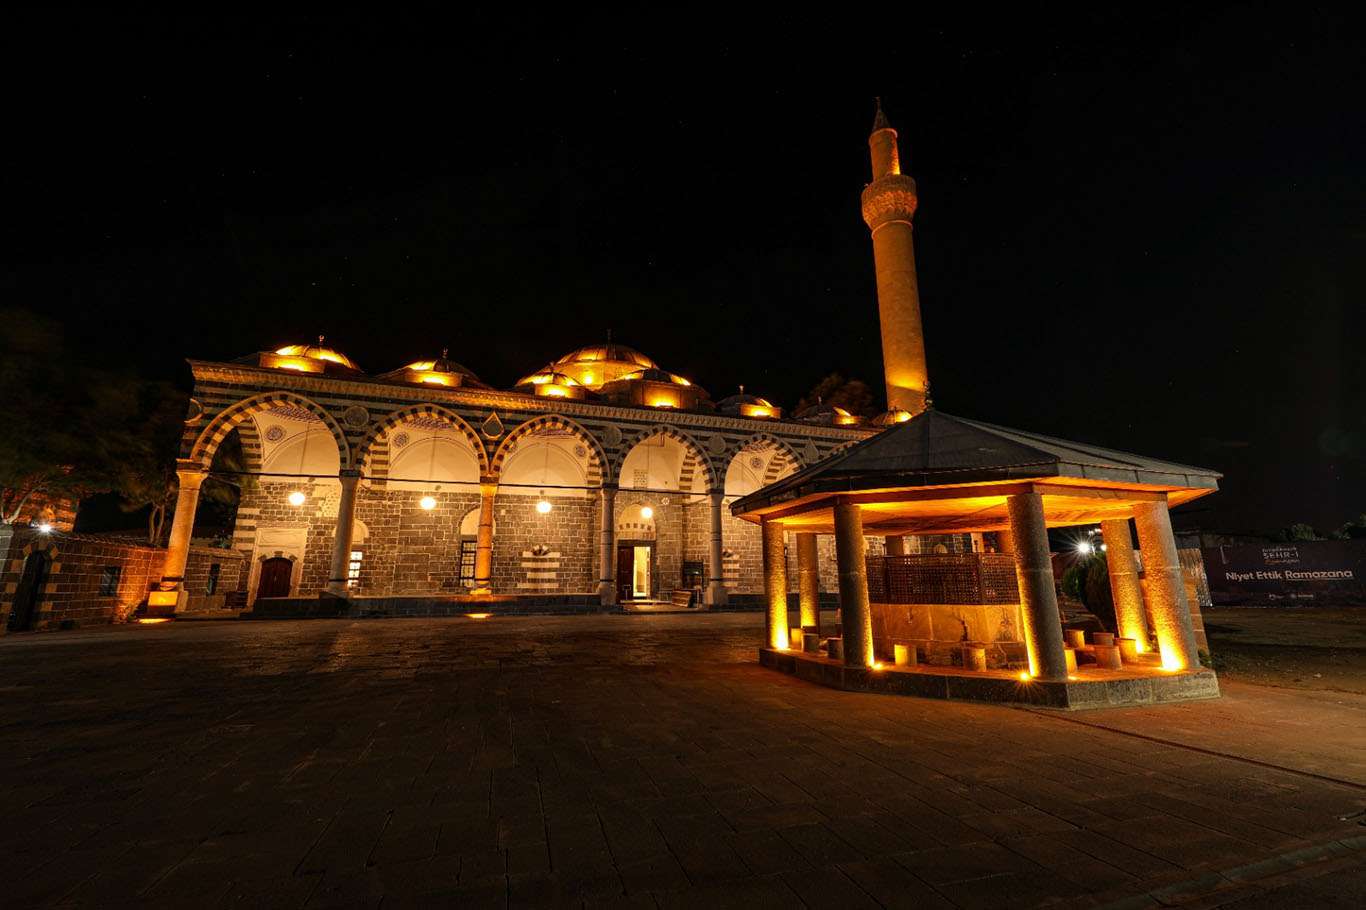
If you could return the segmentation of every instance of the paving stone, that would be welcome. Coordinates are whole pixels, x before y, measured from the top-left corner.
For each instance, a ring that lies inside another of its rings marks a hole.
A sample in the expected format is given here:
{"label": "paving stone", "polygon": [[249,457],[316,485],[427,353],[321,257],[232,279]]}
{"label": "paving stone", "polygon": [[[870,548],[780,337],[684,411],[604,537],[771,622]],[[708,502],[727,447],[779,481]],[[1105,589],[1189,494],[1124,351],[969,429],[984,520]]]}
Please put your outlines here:
{"label": "paving stone", "polygon": [[[1356,835],[1362,829],[1348,816],[1366,807],[1360,788],[1096,728],[1104,710],[1063,721],[1045,713],[834,691],[763,670],[753,662],[761,616],[710,614],[681,617],[500,618],[484,624],[430,620],[202,624],[0,639],[7,682],[52,697],[0,701],[0,867],[10,904],[74,906],[498,906],[567,902],[588,906],[882,905],[932,907],[1150,900],[1149,892],[1214,901],[1195,890],[1200,876],[1239,878],[1218,893],[1252,910],[1264,894],[1312,897],[1314,905],[1333,906],[1334,891],[1296,880],[1264,884],[1281,853]],[[1182,737],[1202,717],[1215,747],[1231,732],[1242,752],[1282,761],[1290,752],[1229,727],[1235,716],[1256,723],[1255,692],[1234,701],[1123,713],[1146,737]],[[1351,895],[1360,870],[1294,866],[1286,874],[1323,875]]]}

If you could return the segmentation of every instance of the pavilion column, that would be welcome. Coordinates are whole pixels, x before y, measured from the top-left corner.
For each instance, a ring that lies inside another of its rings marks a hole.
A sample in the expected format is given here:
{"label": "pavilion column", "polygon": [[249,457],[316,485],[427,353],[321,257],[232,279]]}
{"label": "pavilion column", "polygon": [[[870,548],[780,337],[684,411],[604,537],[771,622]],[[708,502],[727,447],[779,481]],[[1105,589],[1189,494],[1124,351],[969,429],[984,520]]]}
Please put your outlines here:
{"label": "pavilion column", "polygon": [[1149,603],[1163,667],[1170,670],[1181,670],[1199,667],[1198,647],[1194,636],[1191,618],[1166,500],[1137,503],[1134,508],[1135,518],[1148,587]]}
{"label": "pavilion column", "polygon": [[1134,639],[1140,652],[1148,650],[1148,632],[1142,592],[1138,576],[1138,566],[1134,554],[1128,519],[1114,519],[1101,522],[1110,586],[1115,609],[1119,637]]}
{"label": "pavilion column", "polygon": [[905,555],[905,537],[900,535],[895,536],[887,536],[885,539],[885,555],[890,556],[901,556]]}
{"label": "pavilion column", "polygon": [[766,623],[768,646],[772,648],[785,649],[789,647],[790,641],[788,622],[787,581],[783,526],[779,523],[765,519],[762,523],[762,551],[767,609]]}
{"label": "pavilion column", "polygon": [[610,607],[616,603],[615,565],[616,548],[615,525],[615,501],[617,490],[616,485],[604,485],[600,492],[600,503],[601,507],[600,522],[599,582],[598,589],[601,607]]}
{"label": "pavilion column", "polygon": [[833,508],[842,621],[844,657],[846,666],[870,667],[874,658],[871,616],[867,586],[866,547],[860,510],[857,504],[838,500]]}
{"label": "pavilion column", "polygon": [[178,491],[176,505],[168,541],[161,582],[161,590],[183,590],[184,576],[201,486],[207,475],[202,466],[198,462],[181,460],[177,463]]}
{"label": "pavilion column", "polygon": [[1057,599],[1054,584],[1042,498],[1037,492],[1007,495],[1007,504],[1012,542],[1015,550],[1023,623],[1031,676],[1047,680],[1065,680],[1068,675]]}
{"label": "pavilion column", "polygon": [[709,512],[710,524],[708,582],[705,602],[713,606],[719,606],[727,604],[727,592],[724,580],[723,557],[723,524],[724,490],[714,490],[709,492],[710,504]]}
{"label": "pavilion column", "polygon": [[796,543],[798,570],[800,615],[800,625],[802,629],[810,629],[819,634],[820,628],[819,597],[819,574],[817,540],[817,535],[813,533],[796,533]]}
{"label": "pavilion column", "polygon": [[330,570],[326,590],[332,594],[341,595],[347,591],[347,573],[354,533],[354,522],[360,471],[353,469],[344,469],[339,476],[341,489]]}
{"label": "pavilion column", "polygon": [[491,582],[494,522],[494,507],[498,484],[490,478],[481,478],[480,489],[481,497],[479,522],[477,531],[473,593],[492,594],[492,586]]}

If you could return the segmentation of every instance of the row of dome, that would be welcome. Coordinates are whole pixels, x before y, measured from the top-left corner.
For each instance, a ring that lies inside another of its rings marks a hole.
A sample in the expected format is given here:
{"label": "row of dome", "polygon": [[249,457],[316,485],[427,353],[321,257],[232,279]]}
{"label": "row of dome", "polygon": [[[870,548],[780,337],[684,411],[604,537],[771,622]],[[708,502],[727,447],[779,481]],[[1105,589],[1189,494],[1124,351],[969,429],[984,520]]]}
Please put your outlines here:
{"label": "row of dome", "polygon": [[[713,403],[705,390],[681,376],[661,369],[653,359],[628,346],[610,342],[576,349],[519,380],[512,390],[523,394],[579,400],[596,400],[619,405],[685,410],[711,411],[759,419],[781,419],[782,410],[767,400],[743,391]],[[270,368],[347,375],[362,374],[357,364],[344,354],[325,345],[325,338],[320,335],[316,344],[291,345],[247,356],[239,361]],[[492,389],[468,368],[450,359],[445,349],[439,358],[415,362],[376,377],[380,380],[483,389]],[[857,425],[863,419],[833,405],[813,404],[794,415],[798,421],[831,425]],[[883,426],[910,418],[905,412],[889,412],[869,422]]]}

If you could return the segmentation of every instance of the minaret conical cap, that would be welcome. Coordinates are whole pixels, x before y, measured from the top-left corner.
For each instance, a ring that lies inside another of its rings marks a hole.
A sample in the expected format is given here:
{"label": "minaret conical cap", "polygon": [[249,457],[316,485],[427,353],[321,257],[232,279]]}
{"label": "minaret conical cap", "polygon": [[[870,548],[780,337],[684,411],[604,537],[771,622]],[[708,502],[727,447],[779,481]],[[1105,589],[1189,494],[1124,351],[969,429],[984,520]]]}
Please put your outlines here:
{"label": "minaret conical cap", "polygon": [[876,107],[874,120],[871,132],[875,133],[881,130],[888,129],[892,129],[882,109],[880,97],[875,97],[875,103]]}

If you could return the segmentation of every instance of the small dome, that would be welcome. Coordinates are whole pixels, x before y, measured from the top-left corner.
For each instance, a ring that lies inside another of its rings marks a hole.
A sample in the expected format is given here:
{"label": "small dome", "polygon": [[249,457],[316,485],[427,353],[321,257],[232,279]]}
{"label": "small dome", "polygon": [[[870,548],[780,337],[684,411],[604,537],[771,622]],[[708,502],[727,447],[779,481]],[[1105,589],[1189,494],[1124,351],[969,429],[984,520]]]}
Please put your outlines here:
{"label": "small dome", "polygon": [[910,412],[899,408],[894,408],[875,417],[871,421],[872,424],[878,426],[891,426],[911,420],[913,416]]}
{"label": "small dome", "polygon": [[402,373],[458,374],[471,384],[480,386],[484,385],[473,371],[463,365],[448,358],[448,349],[443,349],[440,357],[434,360],[415,361],[394,372]]}
{"label": "small dome", "polygon": [[845,409],[838,406],[818,402],[803,409],[795,415],[795,419],[803,422],[826,425],[853,425],[860,422],[860,418],[852,414]]}
{"label": "small dome", "polygon": [[745,392],[742,385],[738,394],[730,396],[718,402],[717,406],[718,412],[749,417],[770,418],[781,416],[781,410],[766,399]]}
{"label": "small dome", "polygon": [[645,368],[657,368],[657,363],[639,351],[624,345],[610,343],[583,347],[570,352],[553,363],[564,365],[605,361],[623,363],[632,363]]}
{"label": "small dome", "polygon": [[685,378],[657,368],[649,368],[626,374],[615,381],[634,381],[638,380],[651,381],[686,386],[693,384]]}
{"label": "small dome", "polygon": [[[537,373],[560,373],[572,378],[576,383],[597,392],[606,384],[638,371],[658,369],[658,365],[650,358],[632,348],[620,344],[608,343],[582,347],[570,352],[549,364]],[[526,384],[524,379],[519,385]]]}
{"label": "small dome", "polygon": [[334,349],[324,345],[325,337],[320,335],[316,344],[306,344],[288,345],[274,351],[276,355],[287,357],[297,357],[337,364],[351,370],[359,370],[358,366],[344,354]]}

